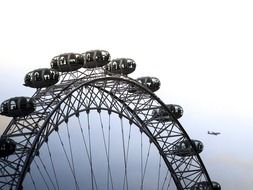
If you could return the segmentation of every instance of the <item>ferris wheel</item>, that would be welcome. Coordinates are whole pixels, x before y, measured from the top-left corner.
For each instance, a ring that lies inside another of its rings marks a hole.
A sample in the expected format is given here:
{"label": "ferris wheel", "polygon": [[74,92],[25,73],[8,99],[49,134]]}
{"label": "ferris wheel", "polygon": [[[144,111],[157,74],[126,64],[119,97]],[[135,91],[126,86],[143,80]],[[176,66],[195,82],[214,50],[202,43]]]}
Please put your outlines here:
{"label": "ferris wheel", "polygon": [[181,106],[174,104],[166,104],[153,93],[160,88],[160,80],[154,77],[141,77],[135,80],[127,76],[137,68],[135,61],[128,58],[120,58],[111,60],[109,52],[102,50],[92,50],[82,54],[74,53],[67,53],[54,57],[51,61],[51,68],[45,68],[37,69],[26,74],[24,81],[26,86],[37,90],[32,97],[14,97],[2,102],[0,109],[0,114],[13,118],[0,138],[0,189],[14,189],[18,190],[25,189],[58,189],[124,190],[133,189],[147,190],[152,189],[163,190],[167,189],[190,190],[216,190],[221,189],[219,183],[211,180],[205,167],[199,155],[203,149],[202,141],[190,139],[185,130],[178,120],[183,114],[183,110]]}

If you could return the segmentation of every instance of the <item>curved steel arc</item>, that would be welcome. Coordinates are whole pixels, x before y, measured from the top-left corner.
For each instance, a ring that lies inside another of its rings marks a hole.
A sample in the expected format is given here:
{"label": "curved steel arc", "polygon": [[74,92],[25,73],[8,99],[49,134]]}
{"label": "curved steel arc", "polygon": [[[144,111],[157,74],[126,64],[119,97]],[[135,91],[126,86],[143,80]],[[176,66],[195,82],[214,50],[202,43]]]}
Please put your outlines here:
{"label": "curved steel arc", "polygon": [[[26,121],[30,119],[35,123],[35,119],[37,124],[38,123],[42,121],[46,118],[48,114],[48,110],[51,108],[52,110],[54,102],[57,101],[62,94],[78,81],[80,81],[88,78],[86,77],[82,77],[72,81],[70,83],[65,85],[59,92],[57,95],[58,96],[53,97],[52,99],[47,106],[42,109],[44,111],[42,112],[36,112],[28,116],[20,118],[13,118],[4,131],[2,135],[3,137],[8,135],[7,133],[11,131],[11,133],[15,133],[15,131],[14,130],[16,126],[20,131],[17,121],[19,121],[18,122],[26,120]],[[30,150],[30,146],[27,146],[33,143],[29,140],[32,139],[35,132],[37,128],[34,128],[29,130],[32,132],[24,134],[26,135],[30,135],[29,137],[25,137],[26,141],[24,146],[23,144],[22,147],[24,147],[28,150],[24,151],[22,151],[22,153],[17,154],[18,160],[17,158],[18,163],[16,164],[18,168],[14,169],[15,173],[11,175],[16,176],[20,175],[19,174],[19,169],[21,165],[21,162],[23,162],[23,157],[24,159],[26,155]],[[10,186],[13,186],[14,181],[18,180],[17,179],[15,176],[15,179],[7,183],[12,185]],[[14,128],[14,129],[10,130],[13,126]],[[37,92],[35,92],[34,96]],[[43,107],[42,105],[39,106]],[[37,127],[39,126],[38,124]]]}
{"label": "curved steel arc", "polygon": [[[38,141],[40,136],[43,132],[52,115],[58,110],[60,106],[68,97],[70,95],[78,89],[86,85],[99,81],[107,80],[124,81],[128,83],[133,84],[147,93],[161,105],[171,115],[176,123],[180,129],[184,134],[185,138],[189,140],[191,142],[189,137],[181,125],[174,117],[171,113],[170,111],[160,99],[153,93],[148,89],[139,84],[135,81],[131,80],[127,78],[111,77],[101,77],[103,78],[98,78],[88,81],[86,81],[80,85],[69,92],[58,104],[49,115],[48,115],[36,137],[34,140],[28,156],[25,161],[24,167],[22,169],[20,179],[17,188],[21,187],[22,182],[24,178],[26,172],[32,160],[31,161],[32,155],[33,155]],[[206,176],[208,181],[210,182],[210,179],[206,170],[198,154],[196,154],[202,169]],[[192,146],[193,148],[195,152],[197,152],[196,151],[193,145]],[[173,176],[176,177],[176,176],[177,175]],[[173,175],[173,170],[172,173]]]}
{"label": "curved steel arc", "polygon": [[[178,189],[183,189],[180,183],[178,178],[170,164],[166,158],[166,155],[162,153],[162,150],[159,144],[155,138],[152,135],[151,131],[146,127],[145,126],[144,122],[141,119],[134,111],[134,110],[129,107],[125,102],[116,96],[112,93],[102,88],[100,90],[104,91],[105,92],[114,98],[122,104],[138,121],[139,122],[136,122],[131,118],[121,112],[121,113],[118,112],[113,110],[109,110],[104,108],[100,108],[102,110],[110,111],[120,115],[120,116],[124,117],[133,123],[143,132],[148,136],[151,142],[155,144],[155,145],[159,151],[160,155],[162,156],[165,163],[171,173],[173,179]],[[74,115],[76,114],[74,112],[67,117],[69,118]],[[61,122],[58,122],[58,126],[59,125],[64,122],[65,122],[63,118]],[[91,108],[89,108],[91,107],[87,108],[90,110],[95,110],[99,108]],[[54,129],[51,129],[51,133],[50,131],[46,136],[49,136]],[[44,141],[42,142],[40,142],[40,146],[36,148],[38,149],[40,148]],[[79,88],[78,86],[77,88],[72,91],[69,95],[71,94]],[[77,111],[79,112],[88,111],[85,109]],[[31,152],[31,156],[30,159],[32,160],[34,156]],[[57,110],[61,104],[63,102],[61,102],[56,109]],[[49,117],[48,120],[48,121],[45,121],[45,125],[47,125],[47,122],[49,121]],[[80,87],[83,86],[82,84]],[[68,94],[66,97],[67,98]]]}
{"label": "curved steel arc", "polygon": [[[47,106],[43,109],[44,111],[45,112],[39,114],[44,115],[47,111],[57,99],[58,97],[59,99],[58,95],[59,96],[72,85],[73,85],[78,81],[82,80],[86,77],[82,77],[84,78],[81,78],[77,80],[75,80],[65,86],[61,90],[57,95],[58,96],[55,96]],[[2,136],[6,135],[6,134],[10,129],[11,126],[12,128],[12,125],[15,121],[15,119],[12,119],[11,121],[4,131],[2,135]],[[36,121],[38,122],[41,120]]]}

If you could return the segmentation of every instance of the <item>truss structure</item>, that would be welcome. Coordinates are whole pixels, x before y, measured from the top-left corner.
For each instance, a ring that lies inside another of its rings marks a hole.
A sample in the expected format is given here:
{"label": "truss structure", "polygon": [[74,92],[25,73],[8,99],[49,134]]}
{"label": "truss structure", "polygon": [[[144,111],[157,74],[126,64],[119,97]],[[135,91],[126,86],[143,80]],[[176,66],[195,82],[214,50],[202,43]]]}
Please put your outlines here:
{"label": "truss structure", "polygon": [[[60,124],[67,121],[72,116],[79,117],[80,112],[85,112],[89,113],[92,110],[100,111],[105,110],[110,114],[113,112],[135,124],[151,141],[155,145],[169,170],[176,186],[180,190],[184,190],[189,189],[199,182],[206,181],[212,186],[210,178],[200,157],[186,132],[182,126],[162,101],[152,92],[147,88],[136,81],[126,76],[118,75],[107,75],[102,67],[93,69],[80,69],[80,70],[61,74],[61,81],[56,85],[46,88],[38,89],[33,96],[36,106],[36,111],[25,117],[17,117],[12,120],[3,134],[3,136],[13,139],[17,144],[15,154],[5,158],[1,158],[0,165],[0,189],[22,189],[22,183],[30,168],[35,156],[39,154],[41,146],[46,142],[53,131],[57,131]],[[174,154],[173,148],[177,143],[185,140],[189,141],[192,149],[196,154],[182,157]],[[154,118],[153,111],[162,108],[170,114],[171,121],[160,121]],[[133,87],[137,90],[134,92],[130,91]]]}

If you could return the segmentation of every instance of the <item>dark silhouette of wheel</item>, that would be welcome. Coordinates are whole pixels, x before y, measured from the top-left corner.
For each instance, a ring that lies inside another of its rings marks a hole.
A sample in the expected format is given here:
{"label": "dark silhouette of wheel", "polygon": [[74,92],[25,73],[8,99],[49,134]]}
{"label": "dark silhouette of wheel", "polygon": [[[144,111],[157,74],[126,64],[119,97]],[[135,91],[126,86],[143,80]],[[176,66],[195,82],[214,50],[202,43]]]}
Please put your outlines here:
{"label": "dark silhouette of wheel", "polygon": [[190,139],[178,120],[183,114],[183,110],[180,106],[173,104],[166,105],[153,93],[160,88],[160,80],[154,77],[142,77],[136,80],[132,79],[127,75],[135,70],[136,65],[133,60],[124,58],[111,60],[108,51],[95,50],[79,54],[69,53],[54,57],[51,62],[51,69],[37,69],[28,73],[25,77],[25,86],[35,88],[36,92],[31,98],[25,97],[14,97],[3,102],[0,111],[2,115],[14,117],[1,137],[0,146],[0,157],[1,161],[0,172],[0,189],[120,189],[189,189],[193,190],[202,189],[220,189],[220,185],[216,182],[212,182],[199,155],[203,148],[203,144],[197,140]]}

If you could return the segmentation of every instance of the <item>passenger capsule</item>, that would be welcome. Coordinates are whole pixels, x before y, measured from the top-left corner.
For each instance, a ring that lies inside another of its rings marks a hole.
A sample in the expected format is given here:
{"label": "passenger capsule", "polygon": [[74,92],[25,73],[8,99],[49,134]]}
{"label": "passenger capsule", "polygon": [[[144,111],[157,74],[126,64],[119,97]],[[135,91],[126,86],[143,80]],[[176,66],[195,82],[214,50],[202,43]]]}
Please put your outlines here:
{"label": "passenger capsule", "polygon": [[[154,110],[153,112],[153,116],[155,120],[160,121],[172,121],[172,119],[167,111],[162,107],[157,110]],[[170,104],[166,105],[167,107],[174,116],[177,119],[181,118],[183,114],[183,108],[181,106],[173,104]]]}
{"label": "passenger capsule", "polygon": [[134,60],[125,58],[120,58],[118,59],[113,59],[109,64],[105,66],[105,69],[108,73],[117,74],[127,75],[135,71],[136,67],[136,64]]}
{"label": "passenger capsule", "polygon": [[66,54],[62,54],[53,58],[51,62],[51,68],[56,70],[60,72],[68,72],[77,70],[84,66],[84,59],[82,55],[81,54],[71,53],[64,53]]}
{"label": "passenger capsule", "polygon": [[[183,140],[185,141],[178,142],[175,146],[174,144],[173,150],[173,154],[177,155],[178,156],[184,157],[187,156],[191,156],[195,155],[195,153],[192,146],[191,145],[188,140]],[[202,142],[198,140],[191,140],[198,154],[202,152],[203,151],[203,147],[204,147]]]}
{"label": "passenger capsule", "polygon": [[220,184],[214,181],[212,181],[213,189],[212,189],[207,181],[201,181],[203,182],[199,182],[195,184],[195,185],[190,188],[190,190],[221,190],[221,188]]}
{"label": "passenger capsule", "polygon": [[25,82],[24,86],[26,86],[34,88],[41,88],[48,87],[55,84],[59,81],[59,73],[56,71],[51,69],[45,68],[41,68],[43,69],[37,69],[26,74],[25,79],[24,77],[24,82]]}
{"label": "passenger capsule", "polygon": [[0,158],[3,158],[8,156],[14,153],[16,149],[16,144],[12,139],[6,138],[1,138],[0,141]]}
{"label": "passenger capsule", "polygon": [[85,62],[85,63],[83,67],[86,68],[91,68],[102,67],[106,65],[110,62],[110,56],[109,52],[108,52],[104,50],[91,50],[93,51],[88,51],[82,54],[84,58]]}
{"label": "passenger capsule", "polygon": [[[158,78],[154,77],[139,77],[141,78],[137,78],[136,81],[140,83],[144,86],[145,86],[151,90],[153,92],[157,91],[160,87],[160,80]],[[137,91],[137,90],[135,86],[131,86],[128,91],[131,93],[133,93]]]}
{"label": "passenger capsule", "polygon": [[15,98],[11,98],[3,102],[0,107],[0,114],[3,115],[11,117],[19,117],[26,116],[35,111],[35,107],[34,103],[32,99],[27,97],[13,97]]}

